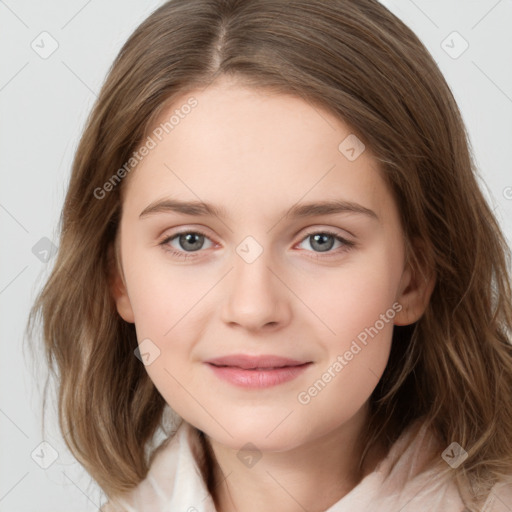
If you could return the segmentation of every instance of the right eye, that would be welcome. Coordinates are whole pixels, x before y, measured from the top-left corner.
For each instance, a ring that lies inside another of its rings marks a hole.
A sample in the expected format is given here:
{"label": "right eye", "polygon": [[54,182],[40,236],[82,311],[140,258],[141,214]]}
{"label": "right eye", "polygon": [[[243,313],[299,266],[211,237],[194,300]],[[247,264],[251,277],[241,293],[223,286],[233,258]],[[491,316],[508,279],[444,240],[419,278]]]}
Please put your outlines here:
{"label": "right eye", "polygon": [[188,253],[199,252],[201,248],[202,250],[205,240],[210,240],[205,234],[199,231],[194,231],[191,230],[187,231],[181,231],[165,238],[160,244],[164,250],[168,252],[173,256],[186,259],[189,258],[195,258],[196,256]]}

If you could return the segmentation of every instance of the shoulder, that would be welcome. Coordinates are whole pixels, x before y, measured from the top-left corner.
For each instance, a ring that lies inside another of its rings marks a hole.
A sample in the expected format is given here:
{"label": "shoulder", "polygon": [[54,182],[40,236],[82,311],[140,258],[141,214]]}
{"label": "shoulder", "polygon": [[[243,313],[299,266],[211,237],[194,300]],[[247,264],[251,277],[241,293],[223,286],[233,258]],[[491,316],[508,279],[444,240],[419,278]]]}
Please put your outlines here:
{"label": "shoulder", "polygon": [[510,506],[512,503],[512,477],[511,480],[507,482],[498,482],[491,490],[489,496],[482,509],[485,512],[510,512]]}
{"label": "shoulder", "polygon": [[101,506],[99,510],[101,511],[99,512],[125,512],[114,505],[110,502],[107,502]]}
{"label": "shoulder", "polygon": [[210,496],[209,500],[206,483],[202,477],[196,456],[200,451],[199,437],[195,428],[183,420],[178,428],[154,453],[147,476],[136,487],[122,495],[113,497],[110,501],[103,505],[99,512],[140,512],[145,509],[154,512],[163,512],[169,510],[183,510],[212,511],[216,510]]}
{"label": "shoulder", "polygon": [[378,495],[382,502],[381,510],[412,510],[424,512],[436,510],[460,512],[465,508],[451,473],[444,466],[448,467],[441,456],[444,448],[441,442],[423,419],[418,419],[405,430],[392,447],[388,455],[378,469],[383,479]]}
{"label": "shoulder", "polygon": [[[407,502],[417,510],[432,510],[467,511],[459,489],[456,483],[453,472],[447,460],[449,447],[445,446],[426,422],[420,418],[407,428],[392,447],[386,459],[379,469],[385,473],[384,481],[394,492],[403,494]],[[495,484],[482,507],[480,512],[512,512],[512,475],[505,481],[501,481]]]}
{"label": "shoulder", "polygon": [[430,466],[430,462],[442,451],[442,446],[439,441],[423,418],[419,418],[406,427],[399,437],[391,447],[387,455],[378,467],[379,471],[389,477],[396,479],[404,478],[403,484],[412,478],[421,474]]}

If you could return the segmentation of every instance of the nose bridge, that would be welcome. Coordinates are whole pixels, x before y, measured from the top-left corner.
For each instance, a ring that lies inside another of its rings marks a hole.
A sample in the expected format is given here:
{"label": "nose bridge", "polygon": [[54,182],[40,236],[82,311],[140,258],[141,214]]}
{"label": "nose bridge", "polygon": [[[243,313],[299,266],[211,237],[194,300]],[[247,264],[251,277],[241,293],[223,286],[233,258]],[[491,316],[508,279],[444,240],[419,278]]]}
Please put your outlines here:
{"label": "nose bridge", "polygon": [[272,285],[270,278],[272,274],[269,269],[274,265],[271,255],[272,251],[269,247],[264,248],[254,237],[248,235],[236,248],[236,258],[234,258],[234,285],[241,284],[243,289],[244,286],[249,287],[257,292],[261,292]]}
{"label": "nose bridge", "polygon": [[234,268],[228,283],[229,288],[223,308],[223,318],[225,322],[239,324],[251,329],[257,329],[268,324],[277,325],[283,323],[286,319],[288,308],[286,304],[287,297],[282,284],[276,277],[271,269],[276,266],[272,259],[273,250],[266,248],[252,236],[247,236],[235,249],[233,257],[233,264]]}

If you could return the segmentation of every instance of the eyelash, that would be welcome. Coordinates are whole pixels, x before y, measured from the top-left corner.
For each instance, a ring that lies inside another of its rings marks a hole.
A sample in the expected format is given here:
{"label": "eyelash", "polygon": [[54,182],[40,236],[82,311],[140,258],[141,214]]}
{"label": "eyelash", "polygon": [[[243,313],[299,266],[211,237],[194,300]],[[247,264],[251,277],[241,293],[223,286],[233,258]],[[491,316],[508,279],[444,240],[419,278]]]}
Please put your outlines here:
{"label": "eyelash", "polygon": [[[313,252],[319,256],[313,256],[313,259],[320,259],[327,258],[338,255],[341,252],[345,252],[350,250],[356,246],[355,242],[345,239],[338,234],[327,229],[328,230],[322,230],[309,232],[301,239],[299,243],[303,242],[308,238],[314,235],[319,234],[332,236],[336,240],[343,244],[343,247],[334,252],[320,253],[321,252],[307,251],[308,252]],[[195,251],[188,253],[184,251],[178,251],[173,249],[169,249],[168,243],[183,234],[198,234],[210,239],[205,233],[200,230],[185,230],[174,234],[165,238],[165,239],[158,244],[162,246],[163,250],[171,254],[171,256],[186,260],[187,259],[192,258],[193,259],[197,257],[195,253],[201,252],[201,250]]]}

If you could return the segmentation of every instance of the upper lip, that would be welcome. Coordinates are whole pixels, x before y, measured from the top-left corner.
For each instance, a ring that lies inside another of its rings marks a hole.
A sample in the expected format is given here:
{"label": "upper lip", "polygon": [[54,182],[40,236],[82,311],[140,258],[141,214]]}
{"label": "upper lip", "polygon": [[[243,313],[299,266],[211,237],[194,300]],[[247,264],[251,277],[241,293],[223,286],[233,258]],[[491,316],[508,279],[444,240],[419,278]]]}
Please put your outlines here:
{"label": "upper lip", "polygon": [[303,365],[311,361],[303,361],[272,355],[262,355],[254,356],[242,354],[235,354],[211,359],[204,362],[217,366],[223,366],[238,367],[242,369],[269,368],[274,368]]}

